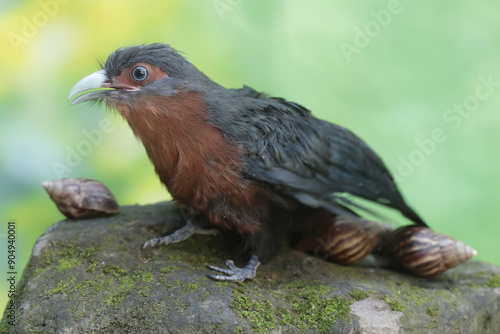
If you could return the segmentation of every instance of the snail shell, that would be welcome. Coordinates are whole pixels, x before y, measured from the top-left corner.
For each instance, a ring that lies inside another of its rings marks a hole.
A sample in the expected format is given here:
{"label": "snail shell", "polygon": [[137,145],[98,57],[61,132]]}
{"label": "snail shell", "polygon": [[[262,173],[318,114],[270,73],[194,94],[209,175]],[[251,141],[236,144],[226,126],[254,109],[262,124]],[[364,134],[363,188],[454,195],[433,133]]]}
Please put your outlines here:
{"label": "snail shell", "polygon": [[358,263],[370,254],[379,241],[382,234],[388,230],[393,231],[392,225],[373,222],[362,219],[357,221],[341,216],[337,216],[328,222],[321,224],[319,228],[315,230],[313,234],[302,239],[293,247],[299,250],[309,252],[326,258],[326,259],[339,264],[350,265]]}
{"label": "snail shell", "polygon": [[389,248],[395,258],[406,268],[416,275],[426,277],[436,276],[451,268],[455,267],[464,262],[477,255],[477,251],[466,245],[462,242],[445,235],[437,233],[426,227],[414,226],[404,226],[395,231],[390,242]]}
{"label": "snail shell", "polygon": [[119,206],[114,196],[106,186],[100,182],[89,178],[66,178],[48,181],[44,181],[42,185],[62,213],[69,218],[79,218],[99,214],[114,214],[119,212]]}

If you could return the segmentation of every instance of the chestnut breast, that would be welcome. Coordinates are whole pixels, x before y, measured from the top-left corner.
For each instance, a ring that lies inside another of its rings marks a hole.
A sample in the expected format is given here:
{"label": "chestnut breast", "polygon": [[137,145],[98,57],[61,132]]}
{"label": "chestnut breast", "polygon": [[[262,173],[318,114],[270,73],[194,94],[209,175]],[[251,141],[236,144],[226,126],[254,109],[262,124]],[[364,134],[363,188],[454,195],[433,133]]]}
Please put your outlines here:
{"label": "chestnut breast", "polygon": [[[237,219],[234,212],[239,208],[248,208],[262,200],[262,191],[243,176],[242,171],[244,167],[242,156],[242,149],[227,142],[218,128],[208,122],[206,111],[207,105],[201,93],[193,92],[182,92],[175,96],[169,97],[152,96],[134,100],[134,106],[123,103],[116,103],[114,107],[119,111],[128,122],[136,136],[141,139],[158,175],[176,201],[190,206],[206,214],[212,222],[227,228],[232,228],[231,219]],[[243,229],[247,232],[255,232],[260,224],[256,222],[245,222],[249,224]],[[237,221],[236,228],[241,225]]]}

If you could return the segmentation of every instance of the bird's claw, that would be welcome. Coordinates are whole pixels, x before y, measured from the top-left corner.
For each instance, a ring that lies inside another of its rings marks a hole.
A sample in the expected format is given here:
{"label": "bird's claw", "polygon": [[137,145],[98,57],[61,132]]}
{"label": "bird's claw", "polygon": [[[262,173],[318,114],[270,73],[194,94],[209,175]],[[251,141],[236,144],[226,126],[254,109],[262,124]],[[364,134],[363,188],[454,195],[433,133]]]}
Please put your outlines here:
{"label": "bird's claw", "polygon": [[162,238],[152,238],[143,243],[142,247],[140,248],[143,250],[150,247],[153,248],[157,246],[161,241]]}
{"label": "bird's claw", "polygon": [[174,243],[180,242],[187,239],[195,234],[212,235],[216,235],[220,232],[215,229],[205,229],[200,226],[194,222],[190,219],[186,224],[186,225],[173,232],[172,234],[159,238],[153,238],[144,242],[141,248],[143,250],[149,247],[155,247],[167,245]]}
{"label": "bird's claw", "polygon": [[242,268],[237,267],[232,260],[227,260],[225,264],[229,269],[222,268],[214,266],[206,266],[210,269],[225,274],[223,275],[219,275],[211,274],[207,275],[212,279],[219,281],[224,281],[239,282],[243,281],[247,279],[251,279],[255,278],[257,269],[260,263],[254,254],[246,266]]}
{"label": "bird's claw", "polygon": [[[231,260],[227,260],[225,264],[226,266],[230,268],[231,269],[227,269],[214,266],[206,266],[209,268],[215,271],[217,271],[229,276],[233,276],[240,268],[236,267],[233,261]],[[216,276],[214,275],[209,275],[212,276]]]}

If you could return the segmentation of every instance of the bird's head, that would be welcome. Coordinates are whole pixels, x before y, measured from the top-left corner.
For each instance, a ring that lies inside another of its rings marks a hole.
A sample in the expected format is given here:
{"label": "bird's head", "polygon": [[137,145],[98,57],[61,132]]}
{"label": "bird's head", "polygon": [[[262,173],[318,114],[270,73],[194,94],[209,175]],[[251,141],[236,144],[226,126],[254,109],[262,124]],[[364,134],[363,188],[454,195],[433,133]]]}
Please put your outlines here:
{"label": "bird's head", "polygon": [[178,94],[180,89],[188,91],[201,91],[218,86],[195,67],[173,48],[168,45],[155,43],[118,49],[108,59],[102,69],[87,76],[80,80],[71,90],[68,97],[68,101],[72,100],[71,105],[78,104],[87,101],[105,100],[109,104],[124,103],[133,104],[136,99],[145,96],[159,96],[168,97]]}

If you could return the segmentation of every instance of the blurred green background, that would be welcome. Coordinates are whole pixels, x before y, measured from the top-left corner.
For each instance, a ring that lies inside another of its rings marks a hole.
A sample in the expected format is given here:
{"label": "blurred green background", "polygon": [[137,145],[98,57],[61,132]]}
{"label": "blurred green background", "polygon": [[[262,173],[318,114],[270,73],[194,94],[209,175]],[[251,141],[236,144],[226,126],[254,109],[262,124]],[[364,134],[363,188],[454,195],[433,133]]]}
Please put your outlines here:
{"label": "blurred green background", "polygon": [[[351,129],[369,143],[381,156],[397,177],[400,188],[409,202],[436,230],[461,240],[479,250],[478,259],[500,265],[499,251],[500,227],[499,200],[500,84],[500,3],[462,2],[375,1],[359,3],[326,0],[320,1],[180,0],[176,1],[60,0],[21,1],[3,0],[0,4],[0,35],[2,39],[0,55],[0,243],[0,273],[7,273],[6,235],[8,219],[17,222],[17,266],[19,273],[26,264],[36,239],[50,226],[63,218],[40,185],[42,181],[63,177],[88,177],[100,180],[112,189],[121,205],[146,204],[169,199],[169,195],[160,184],[142,146],[121,118],[101,107],[82,104],[71,108],[66,100],[70,88],[82,77],[98,69],[97,60],[103,60],[118,47],[151,42],[165,42],[186,53],[188,58],[214,80],[228,87],[240,87],[245,84],[276,96],[281,96],[307,106],[318,116]],[[84,157],[62,172],[53,166],[65,163],[70,151],[78,149],[86,139],[84,132],[98,129],[102,119],[110,119],[114,127]],[[7,282],[0,279],[0,306],[7,301]],[[461,114],[457,109],[465,103]]]}

